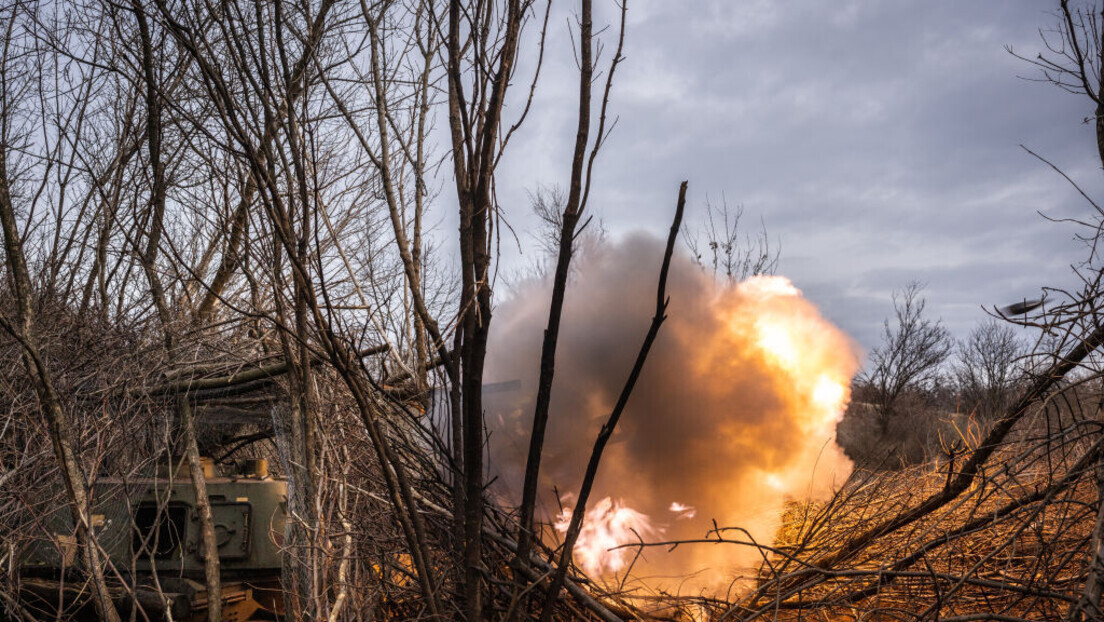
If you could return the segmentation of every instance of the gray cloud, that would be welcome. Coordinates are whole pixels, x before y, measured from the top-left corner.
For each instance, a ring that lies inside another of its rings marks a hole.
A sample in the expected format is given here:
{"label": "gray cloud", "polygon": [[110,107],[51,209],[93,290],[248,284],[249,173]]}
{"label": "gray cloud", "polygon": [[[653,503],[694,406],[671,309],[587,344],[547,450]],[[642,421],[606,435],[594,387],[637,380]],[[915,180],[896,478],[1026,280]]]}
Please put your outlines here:
{"label": "gray cloud", "polygon": [[[1081,122],[1092,110],[1087,100],[1020,77],[1035,77],[1031,67],[1007,53],[1005,45],[1029,57],[1041,49],[1038,30],[1055,22],[1045,5],[1028,1],[995,3],[818,1],[805,3],[639,0],[631,3],[625,65],[620,68],[612,105],[619,122],[599,160],[591,207],[615,237],[639,227],[662,233],[672,210],[678,180],[691,180],[691,227],[707,197],[745,206],[749,223],[762,218],[771,234],[782,239],[782,272],[865,346],[871,346],[890,307],[890,292],[914,279],[928,282],[929,308],[961,336],[982,315],[979,306],[1033,295],[1041,286],[1070,284],[1068,266],[1081,258],[1074,227],[1045,221],[1037,211],[1057,218],[1086,216],[1090,208],[1065,180],[1018,147],[1021,143],[1049,159],[1098,196],[1104,188],[1091,127]],[[514,224],[527,224],[526,190],[543,183],[565,183],[573,130],[574,63],[561,53],[548,57],[533,116],[504,165],[499,194]],[[565,14],[552,20],[551,49],[563,50],[566,38]],[[521,258],[510,249],[506,264],[528,261],[536,253],[524,239]]]}

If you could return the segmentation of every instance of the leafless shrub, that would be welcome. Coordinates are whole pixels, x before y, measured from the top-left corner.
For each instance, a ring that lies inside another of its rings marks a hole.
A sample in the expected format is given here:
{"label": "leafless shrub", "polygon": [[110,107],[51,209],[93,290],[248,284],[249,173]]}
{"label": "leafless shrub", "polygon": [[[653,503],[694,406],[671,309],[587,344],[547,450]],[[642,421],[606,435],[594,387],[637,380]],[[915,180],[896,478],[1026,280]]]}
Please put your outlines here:
{"label": "leafless shrub", "polygon": [[958,343],[956,360],[953,371],[962,408],[968,412],[976,412],[981,419],[989,420],[1001,413],[1014,398],[1013,394],[1023,377],[1023,365],[1027,350],[1018,336],[1014,327],[991,317],[975,327],[965,341]]}
{"label": "leafless shrub", "polygon": [[776,241],[773,246],[765,226],[761,223],[759,230],[749,234],[741,225],[745,209],[741,204],[734,209],[730,209],[725,198],[719,206],[707,200],[705,204],[707,217],[698,230],[688,229],[685,234],[685,243],[697,263],[730,282],[737,282],[754,275],[773,274],[777,269],[781,252],[780,244]]}

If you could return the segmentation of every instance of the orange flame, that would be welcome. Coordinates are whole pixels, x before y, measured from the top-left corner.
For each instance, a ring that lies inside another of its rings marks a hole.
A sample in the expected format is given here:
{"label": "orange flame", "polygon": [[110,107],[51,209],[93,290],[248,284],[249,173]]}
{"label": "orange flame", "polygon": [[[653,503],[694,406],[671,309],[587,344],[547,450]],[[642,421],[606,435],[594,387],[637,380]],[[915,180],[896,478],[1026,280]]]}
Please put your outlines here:
{"label": "orange flame", "polygon": [[[647,516],[606,496],[586,511],[582,527],[573,550],[575,562],[587,572],[596,575],[619,572],[628,564],[634,552],[627,548],[615,548],[621,545],[642,541],[663,531],[654,527]],[[568,531],[574,510],[565,507],[553,525],[563,535]]]}
{"label": "orange flame", "polygon": [[[858,349],[783,277],[754,277],[736,285],[720,284],[685,257],[676,257],[670,269],[668,317],[618,428],[608,445],[594,490],[595,506],[589,509],[575,553],[580,565],[593,575],[624,572],[636,549],[609,549],[642,539],[686,540],[703,538],[714,525],[743,527],[759,542],[771,542],[787,499],[826,495],[850,473],[851,464],[832,440],[849,397],[850,379],[858,367]],[[647,325],[655,279],[653,259],[663,254],[659,240],[635,236],[626,241],[582,253],[565,308],[541,483],[542,491],[570,490],[579,484],[594,437],[615,401]],[[702,545],[648,549],[631,571],[648,587],[693,592],[721,590],[762,559],[756,551],[735,546]],[[535,388],[542,330],[547,319],[547,281],[532,281],[518,286],[515,299],[501,304],[488,377],[497,380],[520,379],[525,390]],[[490,410],[499,420],[490,448],[506,494],[512,497],[520,489],[512,474],[523,470],[533,395],[524,392]],[[570,517],[550,518],[563,531]]]}

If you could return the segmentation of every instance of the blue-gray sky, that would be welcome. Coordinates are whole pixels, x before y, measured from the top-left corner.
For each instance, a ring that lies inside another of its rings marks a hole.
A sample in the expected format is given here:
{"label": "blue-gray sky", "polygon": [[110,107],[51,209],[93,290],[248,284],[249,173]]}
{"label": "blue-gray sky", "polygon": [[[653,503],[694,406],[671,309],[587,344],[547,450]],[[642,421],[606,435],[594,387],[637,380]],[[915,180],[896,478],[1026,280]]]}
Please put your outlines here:
{"label": "blue-gray sky", "polygon": [[[1025,78],[1038,77],[1036,71],[1004,48],[1032,57],[1043,48],[1038,30],[1054,26],[1051,3],[1034,0],[1003,1],[809,0],[802,2],[711,0],[630,0],[625,62],[618,70],[611,107],[619,122],[599,158],[590,209],[614,237],[639,227],[664,235],[681,179],[691,181],[690,227],[700,220],[707,199],[743,206],[749,226],[762,220],[772,238],[781,239],[780,273],[787,276],[834,321],[867,348],[876,344],[884,317],[892,312],[890,293],[913,279],[927,283],[928,308],[961,338],[983,314],[980,307],[1036,296],[1041,286],[1071,284],[1069,265],[1083,257],[1072,225],[1047,222],[1038,212],[1057,218],[1087,216],[1092,209],[1063,178],[1019,147],[1024,145],[1055,163],[1092,193],[1104,190],[1092,126],[1082,122],[1093,111],[1089,100]],[[529,225],[526,191],[543,184],[566,184],[574,133],[576,85],[566,12],[553,14],[542,80],[529,121],[512,144],[499,175],[499,196],[513,225],[524,231]],[[537,251],[523,233],[521,259],[516,245],[503,255],[506,266],[533,259]],[[614,16],[612,0],[597,0],[605,24]],[[608,61],[614,41],[609,30],[603,60]]]}

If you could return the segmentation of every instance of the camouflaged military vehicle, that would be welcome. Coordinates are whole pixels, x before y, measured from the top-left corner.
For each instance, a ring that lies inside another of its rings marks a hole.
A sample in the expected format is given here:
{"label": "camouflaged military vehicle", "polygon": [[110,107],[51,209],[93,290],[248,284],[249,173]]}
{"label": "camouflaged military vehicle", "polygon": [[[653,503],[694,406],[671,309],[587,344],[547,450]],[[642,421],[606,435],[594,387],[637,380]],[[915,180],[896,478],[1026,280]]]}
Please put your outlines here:
{"label": "camouflaged military vehicle", "polygon": [[[112,595],[125,620],[136,604],[142,609],[136,619],[204,620],[210,595],[206,593],[203,552],[194,489],[185,467],[170,476],[169,468],[162,468],[152,477],[126,481],[105,477],[94,484],[93,526],[98,542],[114,565]],[[216,473],[213,462],[205,461],[204,468],[218,546],[222,586],[222,616],[224,621],[275,620],[284,612],[280,585],[281,550],[286,520],[287,482],[269,476],[265,460],[247,460],[231,473]],[[74,567],[79,563],[71,516],[65,510],[45,519],[44,531],[53,535],[32,545],[23,559],[21,596],[27,609],[42,613],[44,619],[96,619],[93,607]]]}

